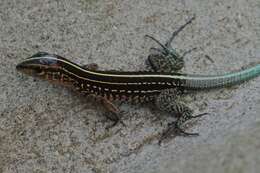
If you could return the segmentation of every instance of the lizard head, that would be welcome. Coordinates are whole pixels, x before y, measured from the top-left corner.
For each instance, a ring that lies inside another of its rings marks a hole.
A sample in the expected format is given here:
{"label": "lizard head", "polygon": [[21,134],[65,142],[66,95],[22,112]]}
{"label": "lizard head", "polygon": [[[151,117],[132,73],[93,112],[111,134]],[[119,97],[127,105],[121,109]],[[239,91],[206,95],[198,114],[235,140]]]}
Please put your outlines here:
{"label": "lizard head", "polygon": [[[48,78],[53,75],[50,74],[59,74],[59,71],[61,67],[61,65],[58,60],[63,57],[59,57],[58,55],[51,54],[44,52],[39,52],[24,60],[16,66],[16,68],[18,71],[31,76],[43,79],[50,79]],[[56,77],[60,78],[57,76],[56,76]]]}

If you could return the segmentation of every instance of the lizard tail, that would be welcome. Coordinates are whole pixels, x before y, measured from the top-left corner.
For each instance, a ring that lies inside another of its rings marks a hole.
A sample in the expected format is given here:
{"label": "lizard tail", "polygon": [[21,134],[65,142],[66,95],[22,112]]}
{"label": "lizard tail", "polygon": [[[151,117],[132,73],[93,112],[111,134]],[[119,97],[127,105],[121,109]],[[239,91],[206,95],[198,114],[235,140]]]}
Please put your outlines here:
{"label": "lizard tail", "polygon": [[185,88],[194,89],[202,89],[219,88],[219,87],[235,85],[243,82],[258,76],[260,75],[260,64],[259,64],[255,66],[238,72],[228,73],[229,74],[211,76],[195,75],[188,75],[183,78],[185,78],[185,82],[184,86]]}

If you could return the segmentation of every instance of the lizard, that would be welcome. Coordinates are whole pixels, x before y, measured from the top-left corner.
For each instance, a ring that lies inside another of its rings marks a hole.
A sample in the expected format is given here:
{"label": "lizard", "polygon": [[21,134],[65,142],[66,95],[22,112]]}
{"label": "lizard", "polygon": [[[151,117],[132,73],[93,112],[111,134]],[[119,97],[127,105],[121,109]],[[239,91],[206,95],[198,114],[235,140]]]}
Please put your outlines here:
{"label": "lizard", "polygon": [[120,109],[112,103],[116,100],[141,103],[144,102],[153,102],[159,110],[167,112],[177,118],[177,120],[169,124],[167,128],[162,133],[159,143],[173,134],[185,136],[197,136],[199,133],[190,133],[182,129],[182,125],[188,120],[206,115],[207,113],[193,115],[193,110],[189,108],[186,104],[181,101],[183,90],[203,90],[228,86],[238,84],[260,75],[260,63],[254,66],[241,71],[228,73],[221,75],[193,75],[178,73],[179,70],[183,68],[184,64],[183,56],[179,54],[170,46],[175,36],[194,20],[194,16],[171,35],[169,40],[164,45],[150,35],[145,35],[159,44],[162,48],[150,48],[156,51],[147,57],[147,63],[154,71],[114,71],[98,70],[98,66],[94,63],[82,66],[71,61],[61,56],[44,52],[39,52],[25,59],[16,66],[16,69],[21,72],[34,77],[69,86],[84,94],[96,97],[104,106],[108,110],[109,114],[105,114],[107,118],[113,121],[113,127],[119,120]]}

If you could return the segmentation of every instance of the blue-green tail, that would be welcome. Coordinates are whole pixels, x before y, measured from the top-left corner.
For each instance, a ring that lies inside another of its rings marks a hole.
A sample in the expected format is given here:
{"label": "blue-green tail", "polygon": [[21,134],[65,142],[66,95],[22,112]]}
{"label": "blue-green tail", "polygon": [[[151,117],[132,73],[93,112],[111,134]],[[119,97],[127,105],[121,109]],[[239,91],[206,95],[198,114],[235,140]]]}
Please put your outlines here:
{"label": "blue-green tail", "polygon": [[182,78],[185,80],[186,80],[184,86],[185,87],[191,89],[202,89],[219,88],[219,87],[235,85],[243,82],[258,76],[260,75],[260,64],[257,65],[253,67],[238,72],[230,73],[222,75],[208,76],[198,75],[186,76]]}

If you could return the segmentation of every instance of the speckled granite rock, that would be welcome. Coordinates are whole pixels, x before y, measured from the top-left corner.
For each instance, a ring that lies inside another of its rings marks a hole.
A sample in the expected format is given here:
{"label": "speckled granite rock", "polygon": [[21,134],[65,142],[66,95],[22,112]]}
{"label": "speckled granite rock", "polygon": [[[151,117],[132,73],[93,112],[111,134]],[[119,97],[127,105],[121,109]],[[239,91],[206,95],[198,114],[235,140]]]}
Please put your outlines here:
{"label": "speckled granite rock", "polygon": [[[196,113],[209,112],[209,115],[190,123],[187,130],[193,132],[199,131],[200,136],[195,138],[188,138],[178,137],[159,146],[157,137],[171,119],[163,113],[152,109],[150,105],[121,105],[120,108],[125,112],[121,118],[127,126],[119,125],[108,131],[104,127],[109,123],[102,114],[101,106],[67,89],[21,75],[15,69],[15,65],[23,59],[39,51],[45,51],[58,54],[78,63],[98,63],[101,69],[134,70],[145,70],[145,61],[151,47],[156,45],[143,36],[150,33],[164,42],[170,34],[192,16],[196,14],[196,21],[185,29],[176,39],[173,46],[181,53],[194,47],[198,49],[185,57],[186,65],[182,72],[189,73],[218,74],[228,71],[238,70],[251,63],[260,62],[260,1],[252,0],[159,0],[77,0],[73,1],[67,0],[0,0],[0,7],[0,172],[7,173],[50,172],[99,173],[103,172],[124,173],[150,172],[154,170],[162,170],[166,171],[173,169],[180,172],[207,170],[216,170],[249,172],[259,168],[257,157],[259,137],[254,133],[259,131],[258,125],[260,112],[260,77],[247,83],[235,87],[191,94],[187,97],[187,101]],[[222,163],[224,168],[219,168]]]}
{"label": "speckled granite rock", "polygon": [[192,152],[188,153],[189,156],[180,160],[172,162],[170,160],[165,163],[158,169],[154,172],[169,173],[184,173],[193,172],[198,173],[203,172],[220,173],[218,172],[229,173],[246,172],[251,173],[255,173],[259,172],[260,168],[260,139],[260,122],[254,124],[248,129],[240,129],[239,131],[229,135],[225,135],[222,142],[217,144],[206,145],[202,145],[194,148]]}

